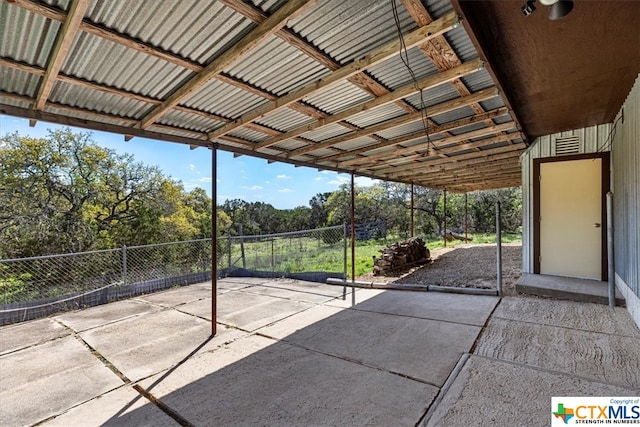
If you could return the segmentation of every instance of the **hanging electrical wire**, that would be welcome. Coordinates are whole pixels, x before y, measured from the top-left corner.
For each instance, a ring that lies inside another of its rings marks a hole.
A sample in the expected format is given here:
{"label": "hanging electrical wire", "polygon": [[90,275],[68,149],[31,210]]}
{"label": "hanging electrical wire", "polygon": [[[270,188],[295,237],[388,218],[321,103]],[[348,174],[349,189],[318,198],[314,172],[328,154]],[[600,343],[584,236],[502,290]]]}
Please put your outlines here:
{"label": "hanging electrical wire", "polygon": [[402,32],[397,6],[396,0],[391,0],[392,11],[400,45],[400,49],[399,54],[400,58],[407,69],[413,81],[414,86],[420,95],[420,109],[423,127],[427,140],[427,154],[431,150],[438,151],[434,144],[432,144],[429,133],[428,115],[424,100],[423,88],[421,88],[415,75],[414,71],[410,65],[408,52]]}
{"label": "hanging electrical wire", "polygon": [[601,153],[599,152],[610,151],[616,134],[617,126],[620,120],[624,121],[624,109],[619,116],[613,123],[610,131],[604,143],[597,148],[596,152]]}

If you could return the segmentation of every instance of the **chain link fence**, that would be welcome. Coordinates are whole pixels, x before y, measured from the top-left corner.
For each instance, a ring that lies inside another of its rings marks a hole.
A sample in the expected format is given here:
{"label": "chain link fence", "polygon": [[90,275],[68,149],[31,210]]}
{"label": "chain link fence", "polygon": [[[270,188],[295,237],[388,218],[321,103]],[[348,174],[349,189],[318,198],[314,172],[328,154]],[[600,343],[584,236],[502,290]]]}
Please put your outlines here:
{"label": "chain link fence", "polygon": [[[181,286],[211,280],[211,239],[203,239],[87,252],[16,259],[0,260],[0,325],[38,318],[54,313],[102,304],[176,286]],[[323,282],[329,277],[345,278],[346,262],[346,243],[343,226],[272,235],[217,238],[217,264],[220,276],[261,277],[286,277]]]}

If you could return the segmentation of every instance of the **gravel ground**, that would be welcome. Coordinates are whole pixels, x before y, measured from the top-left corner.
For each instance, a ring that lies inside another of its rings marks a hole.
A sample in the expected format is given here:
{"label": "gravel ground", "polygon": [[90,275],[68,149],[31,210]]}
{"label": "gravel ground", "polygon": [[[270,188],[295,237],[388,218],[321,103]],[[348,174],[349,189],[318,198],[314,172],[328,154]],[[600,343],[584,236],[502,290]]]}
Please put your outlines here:
{"label": "gravel ground", "polygon": [[[459,287],[492,289],[496,289],[496,246],[492,244],[464,244],[451,248],[443,248],[432,250],[431,255],[432,261],[425,265],[394,272],[384,276],[375,276],[371,273],[358,277],[357,280],[367,281],[377,283],[394,283],[449,286]],[[502,249],[503,266],[502,271],[504,295],[515,294],[515,285],[521,274],[522,244],[503,244]]]}

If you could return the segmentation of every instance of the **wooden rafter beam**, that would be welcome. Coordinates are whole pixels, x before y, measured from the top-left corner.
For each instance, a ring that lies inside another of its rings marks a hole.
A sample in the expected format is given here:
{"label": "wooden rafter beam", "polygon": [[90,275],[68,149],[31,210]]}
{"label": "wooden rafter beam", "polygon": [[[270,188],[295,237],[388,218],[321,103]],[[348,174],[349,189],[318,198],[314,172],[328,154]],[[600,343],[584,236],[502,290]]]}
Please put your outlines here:
{"label": "wooden rafter beam", "polygon": [[307,124],[291,130],[279,136],[257,144],[254,149],[258,150],[275,144],[321,127],[344,120],[361,112],[385,105],[413,94],[420,90],[434,87],[452,80],[461,75],[467,75],[481,69],[483,63],[478,60],[473,60],[455,69],[436,75],[427,77],[421,80],[416,84],[409,84],[395,90],[372,100],[356,105],[333,115],[322,118],[313,123]]}
{"label": "wooden rafter beam", "polygon": [[[419,152],[432,148],[435,155],[442,153],[443,154],[450,153],[449,149],[445,153],[444,148],[454,147],[459,151],[463,149],[473,148],[474,142],[467,142],[471,139],[492,136],[499,132],[512,129],[516,126],[513,122],[508,122],[500,125],[495,125],[465,133],[448,137],[434,141],[429,141],[408,147],[398,148],[391,151],[370,156],[369,160],[372,161],[391,156],[397,159],[398,162],[404,162],[412,160],[412,158],[402,157],[397,157],[407,154],[413,154],[418,157],[425,155]],[[518,135],[510,135],[510,139],[514,139]],[[462,141],[466,143],[461,145]]]}
{"label": "wooden rafter beam", "polygon": [[[339,69],[342,65],[327,54],[308,42],[288,28],[284,27],[276,32],[275,35],[324,66],[331,71]],[[365,72],[360,72],[346,79],[366,92],[375,97],[382,96],[390,91],[375,80]],[[220,0],[223,4],[258,24],[262,23],[267,17],[265,13],[250,4],[240,0]],[[414,109],[410,105],[401,100],[395,102],[401,107],[411,113]]]}
{"label": "wooden rafter beam", "polygon": [[[94,90],[114,95],[155,105],[160,105],[162,101],[158,99],[123,90],[110,86],[93,82],[59,73],[57,79],[61,82]],[[32,74],[42,76],[45,74],[45,70],[41,68],[26,64],[7,58],[0,57],[0,66],[16,69]],[[225,123],[230,122],[231,119],[215,114],[182,106],[176,106],[174,109],[179,111],[204,117],[210,120]]]}
{"label": "wooden rafter beam", "polygon": [[51,56],[48,61],[47,69],[41,82],[36,96],[34,108],[38,110],[42,110],[47,101],[62,66],[70,49],[90,2],[89,0],[74,0],[71,5],[69,11],[53,48]]}
{"label": "wooden rafter beam", "polygon": [[145,128],[152,124],[169,110],[196,91],[210,80],[221,73],[225,68],[239,59],[285,25],[287,21],[294,18],[315,2],[304,0],[289,0],[268,18],[208,65],[199,73],[176,89],[163,103],[152,110],[138,123],[137,127]]}
{"label": "wooden rafter beam", "polygon": [[[357,164],[368,159],[370,157],[362,155],[364,153],[399,144],[413,140],[426,137],[424,130],[420,130],[405,135],[372,145],[353,150],[346,150],[334,155],[328,156],[323,156],[323,161],[332,160],[337,160],[343,157],[356,155],[360,157],[339,162],[346,165]],[[475,123],[482,122],[490,118],[495,118],[505,115],[507,112],[506,108],[500,108],[481,114],[468,117],[439,125],[429,125],[428,130],[430,134],[442,133]],[[365,128],[365,130],[373,128]]]}
{"label": "wooden rafter beam", "polygon": [[[391,179],[393,179],[404,176],[413,171],[419,171],[424,168],[436,167],[444,163],[458,162],[476,158],[509,152],[522,152],[525,148],[524,143],[523,143],[488,149],[484,149],[479,152],[475,152],[456,155],[446,159],[438,159],[427,161],[415,162],[407,165],[391,167],[375,170],[375,173],[384,175]],[[481,148],[495,143],[500,141],[505,142],[510,135],[500,135],[477,144]],[[444,150],[454,153],[461,150],[455,146]]]}
{"label": "wooden rafter beam", "polygon": [[[236,120],[210,133],[211,140],[278,109],[289,105],[336,82],[346,79],[355,74],[398,54],[401,41],[395,40],[355,61],[332,72],[326,76],[274,101],[270,102],[243,115]],[[405,44],[409,49],[425,40],[444,33],[458,26],[458,16],[454,13],[450,13],[428,25],[417,29],[404,37]]]}
{"label": "wooden rafter beam", "polygon": [[[488,99],[494,96],[497,93],[490,88],[464,98],[458,98],[444,102],[435,106],[429,107],[429,111],[434,111],[434,114],[440,114],[457,109],[478,101],[480,99]],[[313,144],[300,148],[288,153],[288,157],[293,157],[303,155],[313,151],[329,147],[337,143],[344,142],[342,137],[336,137],[322,142]],[[449,138],[459,138],[459,136],[452,136]],[[393,153],[398,154],[397,148]],[[389,145],[393,145],[393,143],[389,143]]]}

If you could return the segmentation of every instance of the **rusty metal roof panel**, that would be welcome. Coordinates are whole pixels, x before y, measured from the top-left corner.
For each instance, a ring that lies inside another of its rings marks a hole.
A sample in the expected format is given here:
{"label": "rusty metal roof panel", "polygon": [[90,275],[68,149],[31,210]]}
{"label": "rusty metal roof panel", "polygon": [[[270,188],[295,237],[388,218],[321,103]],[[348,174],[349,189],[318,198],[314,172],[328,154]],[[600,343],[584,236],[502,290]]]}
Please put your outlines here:
{"label": "rusty metal roof panel", "polygon": [[247,111],[258,107],[268,102],[266,99],[240,89],[236,87],[222,82],[218,80],[213,79],[206,84],[198,91],[181,103],[182,105],[199,110],[213,113],[226,117],[235,119]]}
{"label": "rusty metal roof panel", "polygon": [[96,91],[91,89],[58,81],[55,84],[49,97],[49,101],[75,107],[136,119],[141,118],[149,109],[151,105],[145,102],[122,97],[108,93]]}
{"label": "rusty metal roof panel", "polygon": [[341,81],[304,98],[305,103],[312,105],[320,110],[331,114],[335,114],[348,108],[353,106],[374,99],[371,95],[348,81]]}
{"label": "rusty metal roof panel", "polygon": [[136,51],[102,38],[97,37],[87,33],[81,33],[75,38],[61,71],[65,74],[123,89],[128,91],[158,99],[162,99],[169,95],[175,88],[179,84],[194,73],[181,67],[151,56],[141,54]]}
{"label": "rusty metal roof panel", "polygon": [[39,15],[34,14],[3,0],[0,4],[0,56],[7,57],[30,64],[45,68],[51,50],[55,43],[58,34],[61,28],[61,23],[49,20]]}
{"label": "rusty metal roof panel", "polygon": [[459,135],[473,131],[487,128],[489,126],[483,122],[477,122],[455,129],[448,131],[453,135]]}
{"label": "rusty metal roof panel", "polygon": [[352,124],[361,128],[363,128],[402,116],[407,114],[407,111],[393,103],[390,103],[374,109],[365,111],[356,115],[350,117],[347,121]]}
{"label": "rusty metal roof panel", "polygon": [[345,127],[337,123],[331,123],[333,124],[326,125],[305,133],[301,135],[307,139],[318,142],[322,141],[352,132],[352,130]]}
{"label": "rusty metal roof panel", "polygon": [[329,73],[329,70],[294,47],[277,37],[273,36],[225,70],[229,74],[242,80],[276,95],[281,96],[294,90]]}
{"label": "rusty metal roof panel", "polygon": [[[391,3],[387,0],[347,1],[340,0],[320,0],[289,24],[289,27],[342,64],[347,63],[368,53],[397,38],[398,34],[392,12]],[[398,12],[402,33],[406,33],[417,27],[407,10],[398,3]]]}
{"label": "rusty metal roof panel", "polygon": [[0,67],[0,90],[6,92],[33,97],[36,95],[41,79],[39,76],[19,70],[4,67]]}
{"label": "rusty metal roof panel", "polygon": [[388,89],[393,90],[406,85],[413,84],[413,79],[409,70],[409,66],[417,81],[431,75],[438,74],[438,70],[432,62],[417,46],[407,51],[408,57],[397,55],[366,70]]}
{"label": "rusty metal roof panel", "polygon": [[209,63],[254,28],[255,24],[221,3],[206,0],[176,1],[138,0],[134,1],[93,1],[86,14],[89,20],[115,29],[136,39],[174,53],[201,64]]}

